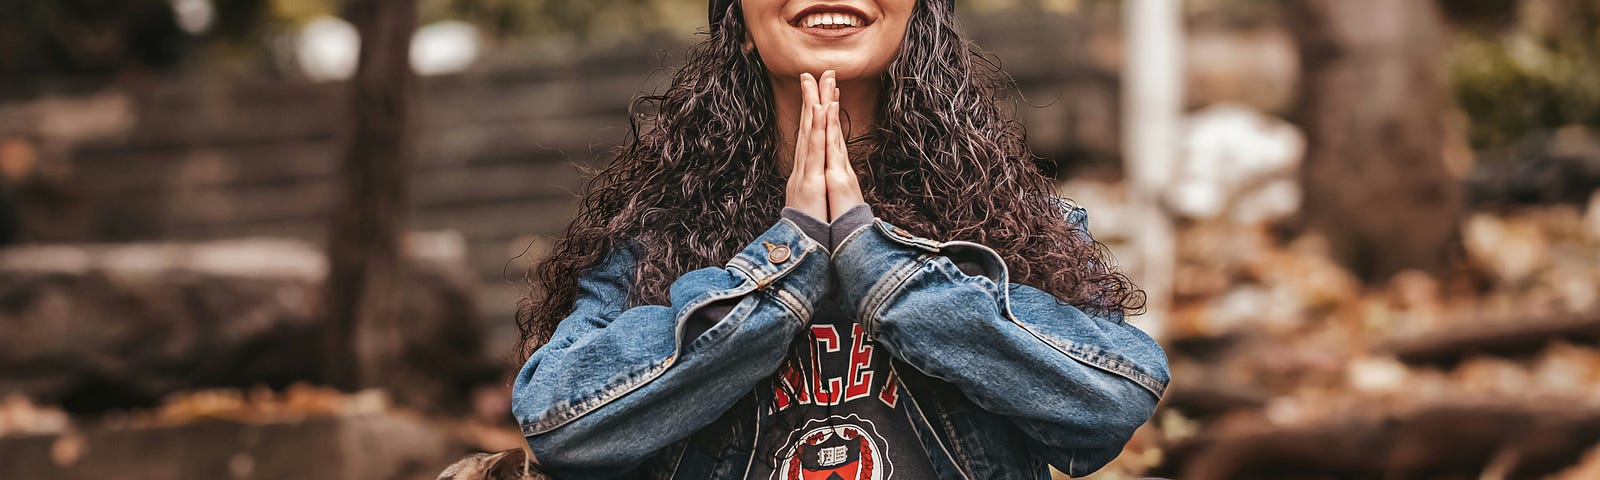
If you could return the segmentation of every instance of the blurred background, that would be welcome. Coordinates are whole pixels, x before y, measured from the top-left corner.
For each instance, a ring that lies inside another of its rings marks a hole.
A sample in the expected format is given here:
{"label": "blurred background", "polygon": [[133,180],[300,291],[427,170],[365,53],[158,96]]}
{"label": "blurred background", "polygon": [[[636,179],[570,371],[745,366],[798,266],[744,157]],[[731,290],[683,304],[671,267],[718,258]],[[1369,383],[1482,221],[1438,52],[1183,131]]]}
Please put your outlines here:
{"label": "blurred background", "polygon": [[[507,411],[516,301],[527,289],[524,274],[572,218],[586,174],[624,139],[630,98],[661,89],[706,20],[702,0],[0,0],[0,478],[428,479],[460,455],[523,445]],[[1600,0],[960,0],[963,27],[1015,80],[1014,109],[1063,194],[1088,208],[1094,233],[1150,295],[1147,313],[1132,320],[1166,345],[1175,377],[1159,412],[1100,478],[1600,479]]]}

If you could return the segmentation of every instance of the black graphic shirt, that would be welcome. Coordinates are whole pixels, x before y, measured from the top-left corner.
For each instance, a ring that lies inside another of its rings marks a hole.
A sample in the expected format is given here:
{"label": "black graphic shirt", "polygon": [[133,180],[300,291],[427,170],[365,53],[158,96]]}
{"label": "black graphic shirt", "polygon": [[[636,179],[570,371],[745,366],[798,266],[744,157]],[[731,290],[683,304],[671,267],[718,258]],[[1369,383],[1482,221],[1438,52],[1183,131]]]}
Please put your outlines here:
{"label": "black graphic shirt", "polygon": [[935,478],[926,453],[912,428],[908,402],[891,366],[890,355],[864,335],[861,326],[834,301],[824,301],[782,368],[772,394],[772,419],[762,425],[749,479],[775,480],[910,480]]}

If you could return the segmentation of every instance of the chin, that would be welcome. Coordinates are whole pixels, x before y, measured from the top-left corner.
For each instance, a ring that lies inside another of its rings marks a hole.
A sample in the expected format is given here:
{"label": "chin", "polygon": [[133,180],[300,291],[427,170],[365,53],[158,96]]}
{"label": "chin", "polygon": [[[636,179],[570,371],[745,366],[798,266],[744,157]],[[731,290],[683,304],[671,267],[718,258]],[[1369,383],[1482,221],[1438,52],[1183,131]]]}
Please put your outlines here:
{"label": "chin", "polygon": [[851,82],[875,79],[882,76],[884,69],[879,67],[875,69],[867,66],[851,66],[842,68],[834,68],[836,76],[840,82]]}
{"label": "chin", "polygon": [[835,71],[836,78],[841,82],[849,82],[875,78],[885,72],[886,66],[874,66],[856,59],[841,61],[829,61],[825,60],[809,62],[805,65],[791,67],[792,71],[779,71],[774,68],[773,73],[786,78],[798,77],[802,73],[810,73],[814,76],[820,76],[824,71],[831,70]]}

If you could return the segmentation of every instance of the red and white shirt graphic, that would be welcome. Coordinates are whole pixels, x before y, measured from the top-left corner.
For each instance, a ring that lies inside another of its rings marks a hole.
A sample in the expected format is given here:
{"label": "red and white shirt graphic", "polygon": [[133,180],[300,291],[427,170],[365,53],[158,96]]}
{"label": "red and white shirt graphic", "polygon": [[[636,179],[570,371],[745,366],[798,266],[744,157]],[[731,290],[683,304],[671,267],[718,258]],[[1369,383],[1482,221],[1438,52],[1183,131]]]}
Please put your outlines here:
{"label": "red and white shirt graphic", "polygon": [[854,414],[845,417],[833,416],[829,418],[809,421],[806,426],[791,432],[791,440],[780,455],[783,461],[771,476],[772,480],[882,480],[891,478],[893,466],[885,454],[887,443],[877,432],[873,423]]}
{"label": "red and white shirt graphic", "polygon": [[908,409],[912,408],[895,372],[891,354],[863,333],[863,328],[835,302],[826,302],[803,332],[774,379],[765,421],[756,441],[756,456],[746,478],[774,480],[914,480],[935,478],[927,452],[915,432]]}

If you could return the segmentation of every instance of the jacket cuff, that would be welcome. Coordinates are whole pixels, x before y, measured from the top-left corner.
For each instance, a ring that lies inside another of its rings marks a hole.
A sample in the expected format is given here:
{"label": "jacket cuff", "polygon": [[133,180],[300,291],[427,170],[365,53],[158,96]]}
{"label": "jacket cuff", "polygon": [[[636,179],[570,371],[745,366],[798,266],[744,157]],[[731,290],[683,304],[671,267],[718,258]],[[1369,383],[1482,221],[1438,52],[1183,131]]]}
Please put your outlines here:
{"label": "jacket cuff", "polygon": [[829,224],[795,208],[785,206],[780,213],[781,218],[794,222],[806,235],[820,244],[829,245],[831,252],[830,237],[830,228]]}
{"label": "jacket cuff", "polygon": [[749,244],[726,264],[729,269],[745,277],[755,290],[763,290],[781,302],[803,320],[810,318],[815,306],[826,293],[831,266],[824,245],[805,233],[793,220],[784,218]]}
{"label": "jacket cuff", "polygon": [[835,218],[829,226],[830,233],[828,247],[830,252],[836,251],[840,243],[851,233],[858,229],[871,223],[875,217],[870,206],[864,202],[850,208]]}
{"label": "jacket cuff", "polygon": [[[857,229],[841,240],[832,254],[833,267],[844,303],[852,307],[869,335],[875,331],[878,309],[900,295],[906,282],[923,269],[925,263],[932,261],[949,261],[957,265],[972,264],[985,280],[980,279],[995,296],[1001,308],[1008,308],[1007,288],[1008,272],[1000,256],[991,249],[975,243],[958,241],[941,242],[916,236],[881,219],[873,219],[871,224]],[[980,276],[969,273],[963,267],[962,272],[976,278]]]}

